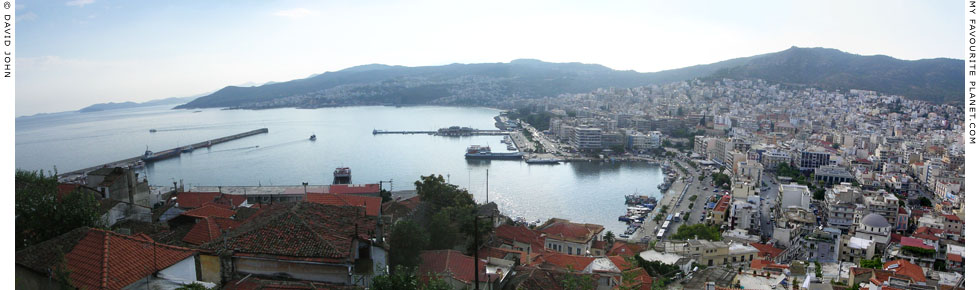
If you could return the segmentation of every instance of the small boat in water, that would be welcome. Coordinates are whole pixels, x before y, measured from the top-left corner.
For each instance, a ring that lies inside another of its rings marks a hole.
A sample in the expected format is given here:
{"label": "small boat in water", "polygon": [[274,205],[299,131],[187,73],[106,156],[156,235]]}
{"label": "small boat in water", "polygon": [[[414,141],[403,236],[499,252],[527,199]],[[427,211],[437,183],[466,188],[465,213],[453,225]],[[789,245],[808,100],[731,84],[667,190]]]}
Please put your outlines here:
{"label": "small boat in water", "polygon": [[314,134],[310,136],[309,139],[311,141],[316,141],[316,135]]}
{"label": "small boat in water", "polygon": [[157,129],[150,129],[149,131],[150,133],[154,133],[157,132]]}

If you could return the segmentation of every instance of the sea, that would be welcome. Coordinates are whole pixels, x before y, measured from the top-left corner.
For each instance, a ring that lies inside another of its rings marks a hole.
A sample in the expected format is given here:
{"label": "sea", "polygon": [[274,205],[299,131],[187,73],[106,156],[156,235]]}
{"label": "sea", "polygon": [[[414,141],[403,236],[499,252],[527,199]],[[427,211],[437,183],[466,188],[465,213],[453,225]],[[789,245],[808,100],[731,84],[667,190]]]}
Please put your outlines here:
{"label": "sea", "polygon": [[[422,175],[442,175],[451,183],[467,189],[480,204],[488,199],[498,204],[501,213],[511,217],[543,222],[552,217],[602,225],[618,235],[628,226],[616,219],[625,213],[624,196],[630,194],[662,196],[657,188],[664,178],[659,166],[642,162],[570,162],[557,165],[527,164],[518,160],[467,161],[463,155],[469,145],[488,145],[495,151],[507,151],[501,136],[446,137],[425,135],[372,134],[372,130],[434,130],[455,125],[494,130],[494,118],[502,111],[488,108],[424,106],[400,107],[374,106],[309,109],[229,110],[219,109],[173,110],[170,105],[85,113],[69,112],[21,117],[15,120],[15,164],[18,169],[66,172],[142,155],[145,150],[159,151],[266,127],[269,132],[184,153],[180,157],[147,164],[143,174],[151,185],[170,186],[176,181],[188,186],[225,186],[330,184],[336,167],[351,167],[353,183],[383,183],[384,189],[411,190]],[[315,141],[308,140],[313,133],[318,137]]]}

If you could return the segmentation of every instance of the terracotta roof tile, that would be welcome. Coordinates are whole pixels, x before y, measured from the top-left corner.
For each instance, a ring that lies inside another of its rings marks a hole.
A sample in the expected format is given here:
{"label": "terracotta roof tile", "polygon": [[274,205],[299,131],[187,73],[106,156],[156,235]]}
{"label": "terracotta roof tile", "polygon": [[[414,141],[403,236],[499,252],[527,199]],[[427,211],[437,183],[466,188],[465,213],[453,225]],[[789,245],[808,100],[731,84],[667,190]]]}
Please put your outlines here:
{"label": "terracotta roof tile", "polygon": [[222,194],[218,192],[181,192],[176,195],[177,200],[177,204],[182,208],[196,208],[202,206],[206,202],[212,202]]}
{"label": "terracotta roof tile", "polygon": [[608,259],[610,259],[617,267],[621,272],[625,271],[634,267],[634,266],[621,256],[609,256]]}
{"label": "terracotta roof tile", "polygon": [[780,255],[784,250],[776,247],[772,245],[759,243],[751,243],[752,246],[759,250],[759,256],[764,258],[768,258],[772,259]]}
{"label": "terracotta roof tile", "polygon": [[500,240],[511,242],[515,241],[531,245],[531,252],[542,252],[545,250],[544,245],[544,239],[539,232],[520,226],[501,225],[495,229],[495,236]]}
{"label": "terracotta roof tile", "polygon": [[222,231],[232,229],[240,225],[240,222],[230,219],[218,217],[206,217],[198,219],[197,223],[192,227],[182,240],[185,242],[196,245],[204,244],[214,240],[220,236]]}
{"label": "terracotta roof tile", "polygon": [[368,215],[374,216],[378,216],[380,212],[381,202],[382,198],[378,197],[362,196],[343,194],[337,194],[329,193],[325,194],[317,193],[311,193],[306,196],[308,201],[322,204],[340,206],[357,206],[366,208]]}
{"label": "terracotta roof tile", "polygon": [[187,211],[182,213],[182,215],[194,217],[198,218],[211,217],[215,217],[230,218],[234,216],[236,212],[233,210],[221,207],[221,206],[210,204],[206,204],[206,205],[193,209]]}
{"label": "terracotta roof tile", "polygon": [[[472,283],[474,276],[474,258],[463,254],[455,250],[436,250],[432,251],[423,251],[420,256],[421,258],[421,263],[419,267],[419,272],[423,280],[427,281],[437,275],[446,274],[455,279],[468,284]],[[479,278],[482,283],[490,280],[492,276],[485,273],[486,266],[483,261],[477,260],[478,266],[482,273]]]}
{"label": "terracotta roof tile", "polygon": [[70,278],[75,287],[93,289],[120,289],[156,272],[194,255],[196,251],[189,249],[156,243],[143,236],[134,237],[98,229],[80,228],[51,240],[17,252],[17,263],[44,274],[58,265],[56,252],[67,251],[64,255],[64,261],[70,272]]}
{"label": "terracotta roof tile", "polygon": [[557,240],[568,241],[578,243],[584,243],[592,239],[603,231],[604,227],[600,225],[592,224],[585,224],[573,223],[567,220],[552,218],[539,227],[538,231],[547,234],[548,238]]}
{"label": "terracotta roof tile", "polygon": [[530,264],[534,266],[545,264],[554,266],[560,269],[565,269],[566,267],[570,267],[575,271],[581,272],[596,259],[591,257],[572,255],[554,252],[546,252],[534,258]]}
{"label": "terracotta roof tile", "polygon": [[310,202],[275,203],[255,214],[236,228],[222,235],[221,239],[201,246],[205,249],[215,251],[225,248],[235,248],[235,255],[246,256],[272,256],[281,259],[312,261],[350,262],[354,259],[352,255],[355,235],[360,241],[372,238],[377,225],[377,219],[365,215],[364,209],[360,207],[326,205]]}
{"label": "terracotta roof tile", "polygon": [[907,276],[913,280],[917,282],[925,282],[926,280],[922,267],[903,259],[889,261],[883,264],[883,269],[893,271],[897,274]]}

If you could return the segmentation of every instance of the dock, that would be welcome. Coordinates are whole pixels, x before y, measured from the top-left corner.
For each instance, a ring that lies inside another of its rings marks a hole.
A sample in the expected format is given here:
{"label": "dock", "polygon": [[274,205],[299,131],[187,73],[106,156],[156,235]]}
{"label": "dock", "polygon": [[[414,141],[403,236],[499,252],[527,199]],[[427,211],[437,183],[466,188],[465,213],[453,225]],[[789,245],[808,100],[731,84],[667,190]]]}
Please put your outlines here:
{"label": "dock", "polygon": [[194,150],[211,146],[226,142],[243,138],[259,134],[268,133],[268,128],[259,129],[205,141],[156,152],[149,156],[142,155],[78,170],[65,173],[59,174],[59,179],[73,179],[74,177],[83,176],[89,172],[106,167],[130,167],[136,165],[138,161],[151,162],[178,157],[182,151],[189,150]]}
{"label": "dock", "polygon": [[476,136],[499,135],[507,135],[510,133],[508,131],[498,130],[473,130],[468,132],[462,133],[448,133],[436,131],[399,131],[377,130],[373,130],[373,135],[386,134],[424,134],[438,136]]}

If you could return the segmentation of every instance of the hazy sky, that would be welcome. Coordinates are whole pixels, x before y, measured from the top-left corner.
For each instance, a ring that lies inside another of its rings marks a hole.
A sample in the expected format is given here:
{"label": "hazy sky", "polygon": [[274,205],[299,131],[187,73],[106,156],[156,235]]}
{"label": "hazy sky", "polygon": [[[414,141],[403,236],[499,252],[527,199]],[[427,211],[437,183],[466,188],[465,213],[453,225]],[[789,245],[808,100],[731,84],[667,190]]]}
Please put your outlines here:
{"label": "hazy sky", "polygon": [[534,58],[546,61],[596,63],[616,69],[651,72],[783,50],[791,46],[835,48],[857,54],[882,54],[904,59],[947,57],[963,59],[963,1],[754,1],[750,4],[733,1],[422,1],[329,1],[345,3],[322,3],[318,1],[137,1],[77,0],[66,1],[21,1],[17,2],[16,116],[75,110],[94,103],[136,101],[195,95],[234,85],[289,80],[363,64],[376,63],[411,66],[508,61],[519,58]]}

